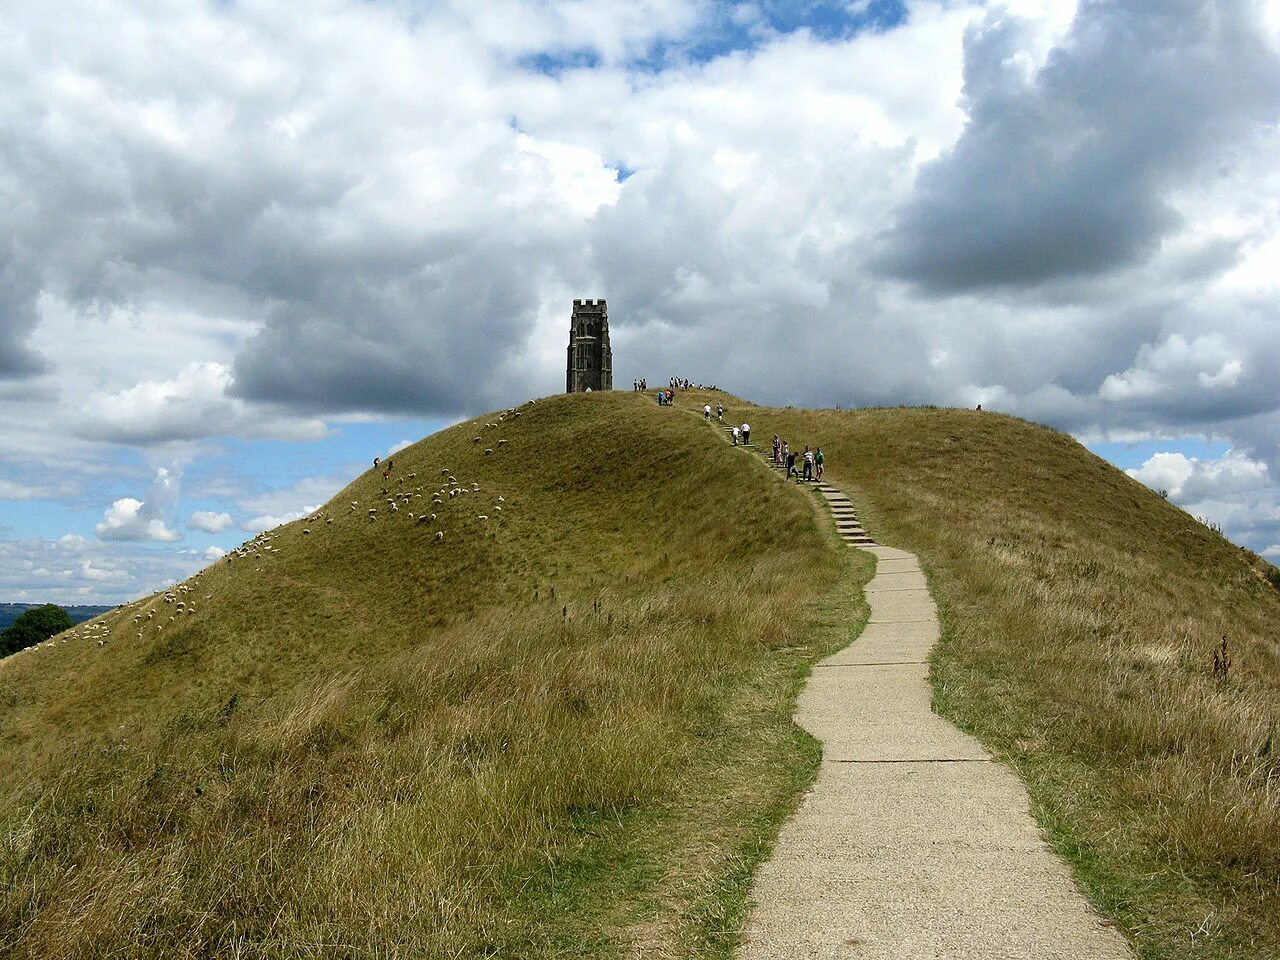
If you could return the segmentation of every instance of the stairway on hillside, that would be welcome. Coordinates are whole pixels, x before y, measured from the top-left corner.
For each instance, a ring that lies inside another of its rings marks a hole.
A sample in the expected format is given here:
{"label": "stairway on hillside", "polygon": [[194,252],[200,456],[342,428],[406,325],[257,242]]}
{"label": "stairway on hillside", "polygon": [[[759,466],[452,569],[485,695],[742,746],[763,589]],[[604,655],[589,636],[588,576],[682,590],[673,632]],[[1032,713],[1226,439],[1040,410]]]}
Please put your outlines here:
{"label": "stairway on hillside", "polygon": [[[877,543],[869,536],[858,520],[853,504],[843,492],[828,482],[815,480],[811,481],[797,480],[796,483],[813,484],[825,500],[836,523],[837,533],[844,542],[857,547],[873,546]],[[761,457],[767,465],[785,477],[785,464],[773,462],[771,450],[767,452],[754,443],[743,443],[740,439],[736,446],[755,453]],[[732,442],[732,426],[722,426],[725,436]]]}

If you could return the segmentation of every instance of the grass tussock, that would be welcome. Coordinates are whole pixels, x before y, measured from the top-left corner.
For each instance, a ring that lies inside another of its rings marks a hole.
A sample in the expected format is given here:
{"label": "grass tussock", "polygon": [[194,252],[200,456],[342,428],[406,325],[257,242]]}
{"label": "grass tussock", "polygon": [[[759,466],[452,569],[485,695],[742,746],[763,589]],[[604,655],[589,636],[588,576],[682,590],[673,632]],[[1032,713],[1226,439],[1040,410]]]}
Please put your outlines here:
{"label": "grass tussock", "polygon": [[[0,662],[0,954],[16,957],[230,957],[727,956],[753,867],[817,763],[816,749],[789,722],[791,702],[809,662],[845,641],[864,610],[853,598],[870,571],[823,533],[811,505],[687,420],[623,394],[552,400],[460,425],[397,454],[390,493],[422,493],[390,516],[380,473],[364,474],[313,519],[290,525],[192,580],[193,615],[151,596],[39,650]],[[449,475],[480,490],[428,506]],[[438,515],[429,525],[407,518],[413,509]]]}
{"label": "grass tussock", "polygon": [[873,537],[917,552],[926,568],[943,618],[943,640],[932,662],[937,709],[975,733],[1020,769],[1053,841],[1072,860],[1092,897],[1126,929],[1144,957],[1280,957],[1280,599],[1270,566],[1099,459],[1064,434],[1001,415],[953,410],[796,411],[756,409],[750,412],[754,434],[823,446],[829,478],[851,492]]}

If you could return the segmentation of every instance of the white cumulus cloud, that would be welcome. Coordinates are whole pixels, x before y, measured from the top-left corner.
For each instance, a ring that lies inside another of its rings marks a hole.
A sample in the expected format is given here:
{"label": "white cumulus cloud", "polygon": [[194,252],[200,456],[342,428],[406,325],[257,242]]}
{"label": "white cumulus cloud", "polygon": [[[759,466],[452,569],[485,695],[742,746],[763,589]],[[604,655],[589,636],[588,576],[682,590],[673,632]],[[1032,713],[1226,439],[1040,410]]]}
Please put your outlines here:
{"label": "white cumulus cloud", "polygon": [[96,532],[101,540],[173,542],[180,539],[182,535],[166,527],[166,521],[176,506],[180,487],[179,478],[165,468],[159,468],[143,501],[128,497],[118,499],[105,511],[103,521],[96,526]]}
{"label": "white cumulus cloud", "polygon": [[188,528],[211,533],[218,533],[228,528],[233,522],[230,514],[225,512],[197,511],[191,514],[186,523]]}

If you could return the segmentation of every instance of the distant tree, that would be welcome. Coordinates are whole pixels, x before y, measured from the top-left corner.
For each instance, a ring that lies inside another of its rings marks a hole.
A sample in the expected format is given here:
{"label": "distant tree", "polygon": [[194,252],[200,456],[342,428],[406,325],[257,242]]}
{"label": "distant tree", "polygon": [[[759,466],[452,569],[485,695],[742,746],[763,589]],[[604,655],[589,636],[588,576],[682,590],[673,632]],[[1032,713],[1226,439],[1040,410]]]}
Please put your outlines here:
{"label": "distant tree", "polygon": [[47,604],[26,610],[17,620],[0,634],[0,655],[8,655],[43,641],[73,626],[73,622],[67,612],[61,607],[54,604]]}

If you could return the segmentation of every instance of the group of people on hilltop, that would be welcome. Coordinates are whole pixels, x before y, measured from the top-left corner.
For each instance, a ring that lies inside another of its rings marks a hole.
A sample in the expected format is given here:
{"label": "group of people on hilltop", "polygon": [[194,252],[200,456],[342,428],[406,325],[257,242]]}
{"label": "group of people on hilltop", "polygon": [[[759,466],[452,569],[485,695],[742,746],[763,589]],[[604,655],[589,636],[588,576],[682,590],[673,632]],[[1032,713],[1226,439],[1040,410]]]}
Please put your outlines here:
{"label": "group of people on hilltop", "polygon": [[786,479],[796,476],[796,482],[821,481],[824,467],[824,457],[821,447],[812,450],[807,444],[802,453],[798,454],[792,450],[787,442],[775,434],[772,441],[772,459],[775,464],[786,467]]}
{"label": "group of people on hilltop", "polygon": [[702,389],[714,391],[720,390],[716,385],[705,385],[699,382],[695,382],[687,378],[671,377],[669,381],[669,386],[673,389],[681,389],[686,390],[695,389]]}
{"label": "group of people on hilltop", "polygon": [[[718,392],[718,387],[714,385],[705,385],[701,383],[696,383],[688,378],[670,377],[668,389],[673,392],[677,390],[704,389]],[[633,392],[644,392],[648,390],[647,378],[633,379]]]}

